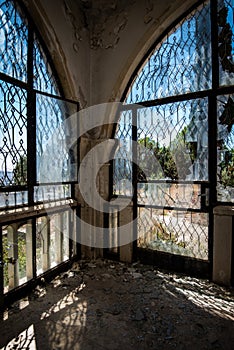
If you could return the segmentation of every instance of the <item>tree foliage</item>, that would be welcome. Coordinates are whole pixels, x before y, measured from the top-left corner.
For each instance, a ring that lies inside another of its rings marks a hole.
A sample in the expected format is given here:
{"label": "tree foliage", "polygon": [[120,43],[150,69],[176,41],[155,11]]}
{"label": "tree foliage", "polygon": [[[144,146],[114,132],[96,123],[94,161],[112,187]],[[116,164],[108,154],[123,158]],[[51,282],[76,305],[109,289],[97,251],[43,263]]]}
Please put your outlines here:
{"label": "tree foliage", "polygon": [[230,73],[234,73],[234,65],[232,59],[231,60],[232,54],[232,30],[230,24],[229,24],[227,19],[228,15],[228,8],[224,5],[220,10],[218,14],[218,24],[220,28],[218,39],[219,46],[218,49],[221,65],[224,71],[226,71]]}
{"label": "tree foliage", "polygon": [[17,163],[13,171],[14,181],[15,184],[18,185],[25,185],[27,182],[27,157],[25,156],[20,156],[20,158]]}
{"label": "tree foliage", "polygon": [[[188,129],[186,126],[182,131],[178,133],[174,140],[172,141],[170,145],[166,146],[165,145],[161,146],[158,142],[148,137],[143,138],[138,141],[144,147],[140,155],[138,153],[138,158],[141,158],[140,164],[143,164],[142,168],[139,168],[138,173],[138,180],[142,180],[146,176],[143,173],[143,169],[147,169],[147,175],[149,175],[151,179],[162,179],[166,178],[174,180],[185,179],[191,172],[190,168],[197,156],[196,152],[197,146],[195,142],[186,142],[186,136]],[[154,156],[154,162],[150,162],[147,158],[148,151]],[[146,148],[147,152],[144,152],[144,148]],[[142,160],[145,156],[144,162]]]}
{"label": "tree foliage", "polygon": [[[138,154],[138,159],[140,159],[140,167],[138,167],[138,180],[146,180],[146,177],[153,179],[160,179],[167,178],[175,180],[179,179],[180,175],[186,176],[188,169],[185,169],[186,163],[183,158],[183,156],[177,146],[176,152],[170,147],[162,146],[157,142],[147,137],[144,138],[139,140],[138,143],[144,146]],[[178,168],[184,169],[183,174],[179,174]],[[150,160],[148,159],[150,154]],[[182,166],[178,166],[179,163]]]}

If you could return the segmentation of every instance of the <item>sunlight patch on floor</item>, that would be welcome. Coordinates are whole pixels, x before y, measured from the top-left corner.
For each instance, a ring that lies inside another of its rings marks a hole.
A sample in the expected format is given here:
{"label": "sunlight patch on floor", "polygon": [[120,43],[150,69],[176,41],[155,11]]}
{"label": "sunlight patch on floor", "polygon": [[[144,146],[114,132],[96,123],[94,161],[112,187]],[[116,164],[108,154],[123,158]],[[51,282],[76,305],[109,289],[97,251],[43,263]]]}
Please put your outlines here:
{"label": "sunlight patch on floor", "polygon": [[35,335],[34,330],[34,325],[30,325],[27,329],[22,332],[16,337],[9,342],[5,347],[0,349],[1,350],[19,349],[22,350],[37,350]]}
{"label": "sunlight patch on floor", "polygon": [[82,284],[77,288],[72,291],[61,299],[55,304],[48,309],[47,311],[43,312],[40,318],[42,320],[51,316],[51,315],[61,311],[63,309],[70,305],[71,305],[79,299],[77,295],[77,293],[81,291],[85,286],[85,284]]}
{"label": "sunlight patch on floor", "polygon": [[181,293],[185,295],[188,299],[190,301],[196,305],[197,306],[204,309],[206,311],[215,316],[219,316],[219,317],[234,321],[234,302],[230,300],[231,301],[224,300],[221,298],[214,295],[205,294],[198,291],[191,290],[187,290],[183,287],[181,288],[176,286],[176,290]]}

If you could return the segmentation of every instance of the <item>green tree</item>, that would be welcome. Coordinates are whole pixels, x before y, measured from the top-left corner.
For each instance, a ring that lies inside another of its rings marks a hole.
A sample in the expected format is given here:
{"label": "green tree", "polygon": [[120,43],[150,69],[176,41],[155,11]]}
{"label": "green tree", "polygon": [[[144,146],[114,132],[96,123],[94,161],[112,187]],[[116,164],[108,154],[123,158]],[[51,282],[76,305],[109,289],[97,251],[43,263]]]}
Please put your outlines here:
{"label": "green tree", "polygon": [[173,158],[175,161],[177,169],[179,179],[186,179],[186,178],[190,173],[190,168],[192,164],[193,164],[197,157],[197,142],[188,142],[187,140],[187,136],[189,132],[190,124],[194,123],[193,122],[192,120],[189,125],[184,127],[181,132],[178,133],[176,137],[173,141],[171,145],[171,153],[173,154]]}
{"label": "green tree", "polygon": [[[178,174],[176,164],[171,151],[169,147],[164,146],[160,146],[158,142],[148,137],[139,140],[138,143],[144,147],[140,148],[139,147],[138,156],[140,166],[138,168],[138,180],[146,180],[146,175],[152,179],[168,178],[173,179],[178,179]],[[148,150],[146,152],[145,148]],[[147,173],[145,175],[144,171]]]}
{"label": "green tree", "polygon": [[230,151],[226,149],[225,155],[223,160],[219,165],[221,170],[220,171],[220,181],[224,187],[229,186],[234,187],[234,149],[233,149]]}
{"label": "green tree", "polygon": [[[220,164],[218,164],[220,168],[219,179],[220,183],[225,186],[229,186],[234,187],[234,149],[227,148],[226,142],[228,138],[233,139],[234,112],[234,101],[230,96],[225,104],[224,109],[219,119],[219,124],[226,126],[228,133],[227,139],[223,139],[219,140],[217,145],[220,150],[224,152],[224,157]],[[233,141],[232,144],[233,146]]]}
{"label": "green tree", "polygon": [[155,157],[156,157],[161,167],[163,174],[162,172],[162,177],[171,179],[176,180],[178,179],[178,173],[176,164],[172,153],[169,147],[164,147],[166,146],[160,147],[157,143],[157,145],[154,150]]}
{"label": "green tree", "polygon": [[234,72],[234,64],[232,58],[232,39],[233,35],[232,33],[232,29],[229,23],[228,22],[228,10],[227,6],[224,5],[219,11],[218,16],[218,24],[220,29],[219,31],[218,40],[219,48],[218,46],[218,51],[221,63],[221,65],[224,71],[226,71],[230,73]]}
{"label": "green tree", "polygon": [[13,171],[14,184],[15,183],[17,185],[25,185],[27,182],[27,157],[25,156],[20,156],[20,158],[17,163]]}

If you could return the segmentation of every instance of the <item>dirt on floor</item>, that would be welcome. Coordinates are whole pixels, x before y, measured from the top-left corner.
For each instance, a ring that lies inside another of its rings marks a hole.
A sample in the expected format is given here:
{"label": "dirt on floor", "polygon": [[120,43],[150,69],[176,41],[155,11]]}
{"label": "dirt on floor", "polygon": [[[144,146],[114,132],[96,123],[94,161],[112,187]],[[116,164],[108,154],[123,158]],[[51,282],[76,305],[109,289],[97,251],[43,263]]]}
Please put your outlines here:
{"label": "dirt on floor", "polygon": [[101,259],[93,261],[82,260],[74,264],[71,270],[60,275],[49,283],[42,282],[28,297],[15,303],[4,312],[4,319],[0,321],[0,349],[74,350],[86,350],[171,349],[219,349],[230,350],[234,348],[234,290],[215,285],[207,280],[198,279],[178,274],[170,273],[137,263],[130,265]]}

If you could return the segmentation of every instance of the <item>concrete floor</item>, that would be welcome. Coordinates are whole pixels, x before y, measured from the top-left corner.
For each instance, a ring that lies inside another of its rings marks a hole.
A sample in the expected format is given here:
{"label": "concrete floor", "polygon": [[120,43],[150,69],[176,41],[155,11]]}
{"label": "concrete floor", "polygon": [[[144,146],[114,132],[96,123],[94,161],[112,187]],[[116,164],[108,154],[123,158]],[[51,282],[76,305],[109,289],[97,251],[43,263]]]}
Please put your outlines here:
{"label": "concrete floor", "polygon": [[128,265],[107,260],[83,261],[74,264],[72,270],[62,274],[48,284],[43,283],[26,298],[12,305],[4,314],[4,320],[0,321],[0,349],[75,350],[163,349],[222,349],[226,350],[233,349],[234,339],[234,290],[218,286],[208,281],[177,274],[160,271],[151,266],[147,266],[139,264]]}

